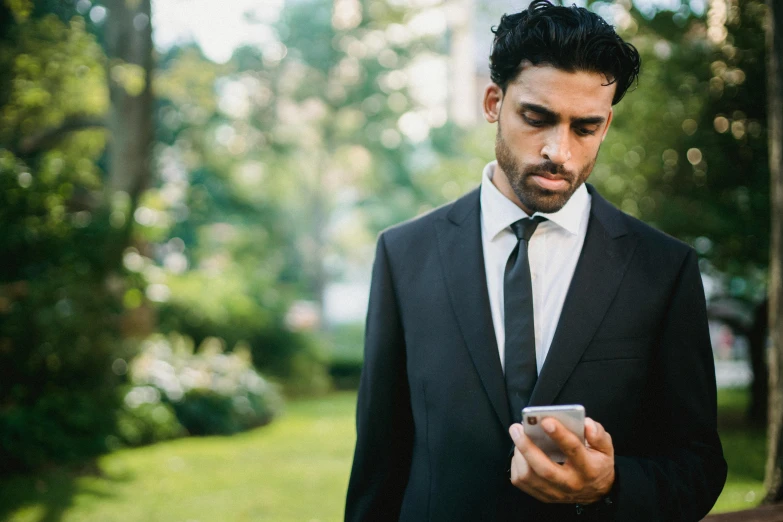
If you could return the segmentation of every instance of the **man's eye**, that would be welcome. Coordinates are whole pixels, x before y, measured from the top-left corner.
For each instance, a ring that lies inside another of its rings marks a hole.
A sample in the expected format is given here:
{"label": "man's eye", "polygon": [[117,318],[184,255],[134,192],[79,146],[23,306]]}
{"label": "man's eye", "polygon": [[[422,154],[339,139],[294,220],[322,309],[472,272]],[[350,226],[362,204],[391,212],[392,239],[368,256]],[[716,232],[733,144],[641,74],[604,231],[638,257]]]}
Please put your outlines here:
{"label": "man's eye", "polygon": [[587,128],[576,128],[576,133],[581,136],[590,136],[595,135],[596,130]]}
{"label": "man's eye", "polygon": [[532,118],[526,115],[523,115],[524,120],[530,125],[535,127],[539,127],[544,125],[545,123],[546,125],[546,120],[534,118]]}

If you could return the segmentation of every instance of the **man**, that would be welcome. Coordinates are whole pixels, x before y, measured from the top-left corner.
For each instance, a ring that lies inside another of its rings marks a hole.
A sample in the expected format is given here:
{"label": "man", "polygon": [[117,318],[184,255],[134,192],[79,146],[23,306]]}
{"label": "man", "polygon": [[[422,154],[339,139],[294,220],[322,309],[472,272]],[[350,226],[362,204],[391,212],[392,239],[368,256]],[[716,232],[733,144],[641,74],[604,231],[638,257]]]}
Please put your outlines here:
{"label": "man", "polygon": [[[483,111],[489,123],[497,122],[496,161],[486,166],[479,189],[429,214],[383,232],[378,242],[367,322],[365,357],[357,410],[357,442],[346,507],[346,521],[462,521],[599,520],[645,521],[699,520],[709,511],[724,485],[726,467],[716,429],[716,393],[703,290],[694,250],[616,210],[586,183],[612,119],[612,108],[635,80],[640,65],[636,49],[621,40],[601,18],[580,7],[554,7],[545,0],[536,0],[522,13],[501,18],[491,54],[492,83],[484,91]],[[542,426],[568,457],[564,465],[554,463],[526,437],[519,421],[523,405],[582,404],[586,408],[585,446],[553,418],[542,420]]]}

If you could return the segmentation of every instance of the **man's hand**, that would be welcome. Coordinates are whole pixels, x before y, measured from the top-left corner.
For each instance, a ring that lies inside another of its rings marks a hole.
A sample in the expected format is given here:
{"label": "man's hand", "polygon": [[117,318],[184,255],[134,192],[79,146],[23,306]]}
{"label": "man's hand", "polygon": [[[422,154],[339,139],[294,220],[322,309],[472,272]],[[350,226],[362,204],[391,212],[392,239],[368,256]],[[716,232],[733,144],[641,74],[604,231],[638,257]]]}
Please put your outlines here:
{"label": "man's hand", "polygon": [[553,462],[525,435],[521,424],[513,424],[509,430],[516,447],[511,466],[511,481],[515,486],[541,501],[551,503],[574,503],[587,504],[598,501],[610,491],[615,479],[614,464],[614,452],[611,437],[600,424],[588,418],[585,421],[585,437],[589,447],[584,446],[576,435],[567,430],[560,422],[552,418],[546,418],[541,421],[542,428],[558,445],[566,456],[567,460],[563,465]]}

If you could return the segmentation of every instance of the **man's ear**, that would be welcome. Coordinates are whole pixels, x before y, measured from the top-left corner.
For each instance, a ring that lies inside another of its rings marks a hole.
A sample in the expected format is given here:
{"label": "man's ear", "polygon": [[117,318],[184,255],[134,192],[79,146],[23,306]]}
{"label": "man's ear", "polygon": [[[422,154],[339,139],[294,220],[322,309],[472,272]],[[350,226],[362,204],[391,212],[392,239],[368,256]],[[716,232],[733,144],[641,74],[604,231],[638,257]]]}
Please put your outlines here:
{"label": "man's ear", "polygon": [[489,123],[495,123],[499,120],[503,97],[503,92],[500,86],[499,86],[493,82],[487,85],[484,92],[483,103],[482,107],[485,118]]}
{"label": "man's ear", "polygon": [[601,138],[602,143],[603,142],[606,136],[613,118],[613,108],[610,108],[610,111],[607,118],[606,124],[603,131]]}

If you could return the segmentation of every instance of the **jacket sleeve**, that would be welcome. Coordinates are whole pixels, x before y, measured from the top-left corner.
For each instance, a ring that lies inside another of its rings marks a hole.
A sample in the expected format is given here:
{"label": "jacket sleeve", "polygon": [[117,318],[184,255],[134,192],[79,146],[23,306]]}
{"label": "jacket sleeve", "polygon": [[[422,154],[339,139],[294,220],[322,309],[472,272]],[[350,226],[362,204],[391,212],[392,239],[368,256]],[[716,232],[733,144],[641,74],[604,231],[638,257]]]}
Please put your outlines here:
{"label": "jacket sleeve", "polygon": [[643,456],[615,456],[616,481],[612,491],[614,519],[618,521],[699,521],[708,513],[722,490],[726,478],[727,468],[717,430],[717,408],[714,363],[708,329],[704,293],[695,253],[690,249],[681,268],[660,333],[659,352],[652,362],[649,399],[644,418],[655,420],[641,424],[646,432],[639,435],[653,451]]}
{"label": "jacket sleeve", "polygon": [[350,522],[398,520],[410,468],[413,436],[413,425],[407,376],[404,336],[383,233],[378,241],[373,271],[366,325],[364,361],[359,390],[356,419],[357,439],[346,501],[345,520]]}

